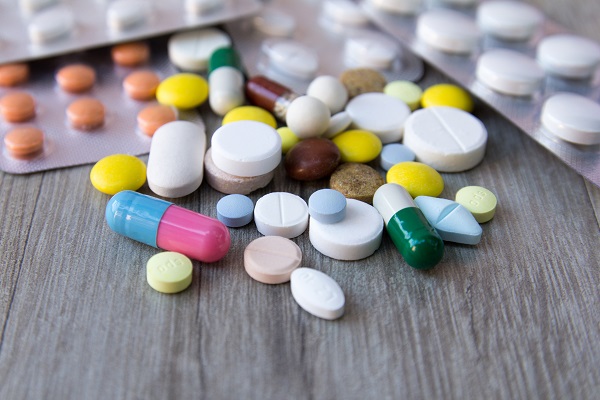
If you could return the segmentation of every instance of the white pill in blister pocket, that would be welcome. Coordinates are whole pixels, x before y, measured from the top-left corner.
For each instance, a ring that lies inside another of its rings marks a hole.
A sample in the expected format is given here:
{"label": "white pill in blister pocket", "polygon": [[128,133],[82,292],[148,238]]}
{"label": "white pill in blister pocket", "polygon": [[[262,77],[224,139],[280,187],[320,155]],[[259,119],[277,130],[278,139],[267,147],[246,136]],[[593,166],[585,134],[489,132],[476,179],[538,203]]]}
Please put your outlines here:
{"label": "white pill in blister pocket", "polygon": [[381,10],[389,13],[404,14],[414,14],[418,11],[422,4],[422,0],[370,0],[372,5]]}
{"label": "white pill in blister pocket", "polygon": [[227,34],[220,30],[215,28],[206,28],[198,30],[191,31],[175,34],[169,39],[168,48],[169,60],[178,67],[184,70],[193,71],[203,71],[207,69],[209,60],[212,53],[217,49],[223,47],[227,47],[231,45],[231,40]]}
{"label": "white pill in blister pocket", "polygon": [[253,24],[256,29],[265,34],[273,36],[288,37],[292,35],[296,28],[296,22],[294,17],[281,11],[269,8],[265,8],[260,14],[254,17]]}
{"label": "white pill in blister pocket", "polygon": [[600,144],[600,105],[590,99],[580,95],[569,93],[560,93],[552,96],[545,102],[542,109],[541,122],[546,129],[563,140],[578,144],[587,145],[591,145]]}
{"label": "white pill in blister pocket", "polygon": [[190,14],[199,15],[203,15],[212,11],[222,6],[225,0],[185,0],[185,7],[186,11]]}
{"label": "white pill in blister pocket", "polygon": [[111,2],[107,10],[107,21],[110,28],[115,31],[122,31],[130,28],[145,21],[149,13],[148,5],[145,1],[137,0],[119,0]]}
{"label": "white pill in blister pocket", "polygon": [[387,69],[392,66],[398,54],[397,46],[391,41],[382,36],[360,36],[350,37],[346,40],[345,47],[345,58],[350,67],[359,67],[381,69]]}
{"label": "white pill in blister pocket", "polygon": [[56,4],[59,0],[19,0],[19,5],[22,12],[30,14],[34,13],[46,7]]}
{"label": "white pill in blister pocket", "polygon": [[336,319],[342,316],[344,312],[345,299],[343,291],[337,282],[327,275],[319,271],[308,268],[298,268],[291,273],[291,288],[292,294],[296,302],[306,311],[317,317],[330,320]]}
{"label": "white pill in blister pocket", "polygon": [[44,44],[50,42],[67,35],[74,29],[74,18],[72,12],[69,8],[62,6],[56,6],[42,11],[34,16],[28,26],[28,32],[30,41],[36,44]]}
{"label": "white pill in blister pocket", "polygon": [[538,62],[548,73],[568,78],[573,78],[578,79],[591,77],[594,73],[600,63],[600,45],[586,38],[569,34],[557,34],[542,39],[538,45],[537,50],[537,58]]}
{"label": "white pill in blister pocket", "polygon": [[544,77],[544,72],[534,59],[526,55],[513,50],[499,49],[495,49],[486,52],[480,56],[477,62],[476,72],[476,76],[478,80],[495,91],[500,93],[517,96],[527,96],[531,95],[541,88]]}
{"label": "white pill in blister pocket", "polygon": [[425,43],[433,48],[450,53],[468,53],[473,52],[476,48],[481,35],[480,30],[473,19],[456,11],[441,9],[433,9],[420,15],[417,21],[416,36]]}
{"label": "white pill in blister pocket", "polygon": [[275,67],[277,70],[290,76],[302,79],[309,79],[314,76],[319,66],[318,57],[315,51],[298,42],[290,40],[268,40],[263,43],[262,48],[263,52],[267,55],[271,66]]}
{"label": "white pill in blister pocket", "polygon": [[486,33],[499,38],[507,40],[528,40],[535,32],[539,27],[543,20],[543,14],[536,8],[528,4],[515,1],[488,1],[479,5],[477,12],[477,22],[480,28]]}
{"label": "white pill in blister pocket", "polygon": [[348,0],[326,0],[323,4],[323,12],[326,17],[333,21],[342,25],[353,26],[360,26],[368,24],[369,19],[355,2]]}

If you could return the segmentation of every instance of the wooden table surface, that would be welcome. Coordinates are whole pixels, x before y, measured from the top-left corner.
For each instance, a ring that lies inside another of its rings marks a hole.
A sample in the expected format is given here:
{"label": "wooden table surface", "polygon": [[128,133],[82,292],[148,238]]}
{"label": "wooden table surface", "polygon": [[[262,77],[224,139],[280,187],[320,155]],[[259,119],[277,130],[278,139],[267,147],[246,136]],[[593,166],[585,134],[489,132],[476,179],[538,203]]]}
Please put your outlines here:
{"label": "wooden table surface", "polygon": [[[303,266],[320,269],[338,281],[346,296],[346,314],[337,321],[321,320],[302,310],[292,299],[289,284],[265,285],[250,279],[243,267],[243,250],[250,241],[260,236],[253,225],[231,230],[232,248],[224,259],[214,264],[195,263],[191,288],[175,296],[154,292],[145,281],[145,263],[157,250],[113,233],[103,219],[108,196],[96,191],[89,182],[90,165],[19,176],[0,172],[0,399],[321,399],[430,398],[581,399],[598,398],[600,391],[600,234],[600,191],[490,109],[478,103],[476,114],[486,125],[490,135],[485,160],[470,172],[443,175],[446,183],[442,197],[451,198],[463,185],[483,185],[496,193],[500,203],[494,220],[483,225],[483,239],[477,246],[447,244],[443,262],[429,273],[408,268],[386,234],[380,249],[370,258],[353,262],[336,261],[318,253],[309,242],[308,231],[294,240],[303,251]],[[531,0],[550,16],[574,31],[600,41],[600,1]],[[327,182],[303,183],[289,180],[281,168],[269,186],[250,195],[253,200],[271,191],[290,191],[306,198]],[[198,191],[174,203],[214,217],[219,194],[204,183]],[[449,79],[429,68],[420,84],[424,87]],[[211,134],[220,121],[201,107]]]}

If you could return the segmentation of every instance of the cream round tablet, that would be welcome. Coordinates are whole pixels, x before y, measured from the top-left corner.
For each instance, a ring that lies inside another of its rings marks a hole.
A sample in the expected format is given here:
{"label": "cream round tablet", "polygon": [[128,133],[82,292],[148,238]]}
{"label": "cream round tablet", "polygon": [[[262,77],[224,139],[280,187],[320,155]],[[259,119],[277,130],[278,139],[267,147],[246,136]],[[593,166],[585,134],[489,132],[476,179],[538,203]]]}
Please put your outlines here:
{"label": "cream round tablet", "polygon": [[293,298],[301,308],[313,315],[320,318],[330,320],[334,320],[341,317],[344,313],[345,299],[344,294],[337,282],[327,275],[317,270],[309,268],[298,268],[291,273],[291,290]]}
{"label": "cream round tablet", "polygon": [[416,35],[422,41],[432,47],[439,50],[450,53],[471,53],[476,49],[481,33],[474,20],[467,16],[456,11],[441,9],[434,9],[420,15],[417,21]]}
{"label": "cream round tablet", "polygon": [[389,13],[398,14],[412,14],[416,13],[419,9],[423,1],[421,0],[370,0],[371,4],[377,8],[381,10]]}
{"label": "cream round tablet", "polygon": [[457,172],[467,170],[478,164],[484,157],[488,134],[486,129],[482,122],[471,114],[459,109],[448,107],[429,107],[415,112],[406,120],[403,144],[415,153],[417,160],[428,165],[441,172]]}
{"label": "cream round tablet", "polygon": [[115,31],[123,31],[143,22],[147,18],[148,10],[146,1],[136,0],[118,0],[111,2],[107,10],[107,23],[110,28]]}
{"label": "cream round tablet", "polygon": [[301,79],[311,79],[315,74],[319,65],[317,53],[312,49],[299,42],[291,40],[268,40],[263,43],[262,48],[263,52],[267,55],[270,65],[279,71],[289,76]]}
{"label": "cream round tablet", "polygon": [[535,60],[526,55],[512,50],[502,49],[495,49],[486,52],[480,56],[477,62],[476,72],[476,76],[479,81],[495,91],[504,94],[516,96],[527,96],[531,95],[541,88],[544,77],[544,72],[538,65]]}
{"label": "cream round tablet", "polygon": [[250,242],[244,251],[244,266],[247,273],[254,279],[262,283],[269,284],[277,284],[288,282],[293,271],[300,266],[302,259],[302,252],[298,245],[289,239],[279,236],[264,236]]}
{"label": "cream round tablet", "polygon": [[554,95],[545,101],[542,110],[541,121],[544,127],[553,134],[566,141],[583,145],[591,145],[600,144],[600,105],[592,100],[581,95],[569,93],[560,93]]}
{"label": "cream round tablet", "polygon": [[558,35],[549,36],[541,40],[537,48],[537,61],[548,73],[567,78],[587,78],[592,76],[600,63],[600,45],[586,38],[568,34],[556,34]]}
{"label": "cream round tablet", "polygon": [[309,215],[308,206],[304,200],[300,197],[291,193],[283,192],[274,192],[261,197],[256,203],[254,210],[254,218],[257,229],[260,233],[266,236],[272,235],[293,238],[302,234],[307,229]]}
{"label": "cream round tablet", "polygon": [[351,36],[346,40],[345,45],[344,52],[346,63],[349,67],[357,68],[361,67],[366,68],[385,69],[389,69],[393,64],[398,55],[398,48],[396,44],[382,35],[371,34],[371,35],[362,34]]}
{"label": "cream round tablet", "polygon": [[37,13],[29,23],[28,30],[30,41],[35,44],[44,44],[55,40],[67,35],[73,30],[74,24],[74,18],[71,10],[66,7],[60,6],[55,6]]}
{"label": "cream round tablet", "polygon": [[501,39],[518,41],[523,40],[528,40],[540,26],[543,20],[543,14],[536,8],[526,3],[515,1],[505,1],[490,1],[480,4],[477,11],[477,23],[483,32]]}
{"label": "cream round tablet", "polygon": [[227,47],[231,45],[231,41],[228,35],[222,31],[215,28],[203,28],[205,29],[191,31],[175,34],[169,39],[168,48],[169,57],[170,61],[178,67],[184,70],[200,72],[206,70],[208,66],[208,62],[212,53],[217,49],[223,47]]}
{"label": "cream round tablet", "polygon": [[262,12],[253,19],[253,24],[256,29],[265,34],[272,36],[288,37],[292,35],[296,28],[296,22],[293,16],[290,15],[279,10],[268,8],[264,8]]}
{"label": "cream round tablet", "polygon": [[314,79],[309,85],[306,92],[307,95],[318,99],[327,105],[331,113],[334,114],[340,112],[344,107],[348,99],[348,93],[345,87],[340,80],[335,77],[326,75],[322,75]]}
{"label": "cream round tablet", "polygon": [[302,139],[320,136],[326,131],[329,126],[330,118],[330,113],[329,109],[325,103],[318,99],[310,96],[300,96],[292,101],[288,108],[286,115],[286,121],[287,125],[298,138]]}
{"label": "cream round tablet", "polygon": [[349,0],[325,0],[322,7],[323,13],[327,18],[341,25],[351,26],[361,26],[369,23],[369,19],[360,8],[357,4]]}

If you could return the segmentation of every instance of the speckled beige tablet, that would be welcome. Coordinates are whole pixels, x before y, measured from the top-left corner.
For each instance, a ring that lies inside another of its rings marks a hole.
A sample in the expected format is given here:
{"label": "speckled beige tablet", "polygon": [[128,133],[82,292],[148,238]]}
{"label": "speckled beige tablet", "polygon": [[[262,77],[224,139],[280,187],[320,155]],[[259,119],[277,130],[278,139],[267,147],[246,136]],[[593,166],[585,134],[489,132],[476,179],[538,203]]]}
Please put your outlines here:
{"label": "speckled beige tablet", "polygon": [[291,240],[280,236],[265,236],[254,240],[247,246],[244,252],[244,266],[246,271],[253,279],[266,284],[278,284],[288,282],[293,271],[300,266],[302,259],[302,252],[298,245]]}
{"label": "speckled beige tablet", "polygon": [[56,75],[56,80],[58,84],[64,91],[72,93],[80,93],[89,90],[95,84],[96,76],[94,69],[88,66],[81,64],[73,64],[64,67],[59,70]]}
{"label": "speckled beige tablet", "polygon": [[29,76],[29,66],[24,63],[13,63],[11,64],[0,65],[0,86],[5,87],[10,87],[18,85],[24,83],[28,80]]}
{"label": "speckled beige tablet", "polygon": [[155,98],[156,90],[160,82],[160,79],[158,75],[152,71],[148,70],[142,70],[133,72],[126,77],[123,82],[123,87],[128,96],[135,100],[142,100],[140,101],[149,100]]}
{"label": "speckled beige tablet", "polygon": [[137,66],[146,63],[150,57],[150,50],[148,44],[144,42],[133,42],[129,43],[126,43],[114,46],[111,51],[112,58],[114,63],[121,66],[130,67]]}
{"label": "speckled beige tablet", "polygon": [[137,116],[137,120],[138,128],[145,134],[149,136],[153,136],[156,130],[164,124],[177,120],[177,116],[175,111],[172,107],[158,104],[154,104],[146,107],[139,112]]}
{"label": "speckled beige tablet", "polygon": [[30,126],[13,128],[4,138],[4,145],[10,155],[16,158],[26,158],[38,154],[43,149],[44,141],[44,134],[40,129]]}
{"label": "speckled beige tablet", "polygon": [[360,94],[374,92],[382,92],[387,82],[385,77],[381,73],[376,70],[368,68],[357,68],[344,71],[341,75],[340,80],[346,88],[350,99]]}
{"label": "speckled beige tablet", "polygon": [[362,201],[369,204],[372,204],[374,194],[378,188],[385,183],[384,178],[373,168],[365,164],[357,163],[344,163],[338,167],[330,177],[330,188],[339,191],[348,199],[354,199]]}
{"label": "speckled beige tablet", "polygon": [[7,94],[0,99],[0,112],[5,121],[10,122],[21,122],[29,120],[35,116],[35,100],[30,94],[23,92],[13,92]]}
{"label": "speckled beige tablet", "polygon": [[81,130],[91,130],[104,125],[105,109],[103,104],[99,100],[92,98],[81,98],[71,103],[67,109],[67,116],[70,123],[73,128]]}

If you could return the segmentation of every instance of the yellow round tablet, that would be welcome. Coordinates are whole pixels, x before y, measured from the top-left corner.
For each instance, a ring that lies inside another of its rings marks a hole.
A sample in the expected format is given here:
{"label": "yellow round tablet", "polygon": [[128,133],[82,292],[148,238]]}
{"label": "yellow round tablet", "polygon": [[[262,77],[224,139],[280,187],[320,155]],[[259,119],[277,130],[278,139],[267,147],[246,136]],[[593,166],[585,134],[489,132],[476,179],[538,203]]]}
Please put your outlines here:
{"label": "yellow round tablet", "polygon": [[457,108],[469,112],[473,112],[474,104],[473,99],[467,91],[456,85],[448,84],[438,84],[430,87],[424,91],[421,100],[422,107],[445,106]]}
{"label": "yellow round tablet", "polygon": [[469,210],[473,215],[478,223],[486,223],[494,217],[497,204],[497,198],[492,192],[485,188],[478,186],[470,186],[460,189],[456,194],[455,201]]}
{"label": "yellow round tablet", "polygon": [[116,154],[105,157],[97,162],[92,168],[90,172],[90,180],[93,186],[102,193],[113,195],[123,190],[130,190],[134,191],[140,188],[146,182],[146,165],[139,158],[126,154]]}
{"label": "yellow round tablet", "polygon": [[384,88],[384,93],[390,96],[396,97],[408,105],[412,112],[419,107],[423,93],[423,90],[416,84],[412,82],[408,81],[399,81],[401,80],[388,83]]}
{"label": "yellow round tablet", "polygon": [[192,263],[190,259],[184,255],[176,252],[162,252],[151,257],[147,263],[147,280],[149,285],[154,289],[162,293],[176,293],[184,290],[189,287],[192,281]]}
{"label": "yellow round tablet", "polygon": [[232,122],[246,120],[256,121],[264,123],[274,128],[278,127],[274,116],[270,113],[264,109],[256,106],[241,106],[233,109],[226,113],[222,121],[222,125]]}
{"label": "yellow round tablet", "polygon": [[349,162],[366,163],[375,159],[380,153],[382,149],[382,143],[378,136],[377,136],[371,132],[363,130],[349,130],[335,136],[332,140],[340,150],[342,162]]}
{"label": "yellow round tablet", "polygon": [[190,109],[198,106],[205,102],[208,96],[208,84],[202,76],[191,73],[180,73],[171,76],[162,81],[159,85],[156,91],[156,97],[159,103],[164,105],[173,106],[180,109]]}
{"label": "yellow round tablet", "polygon": [[290,128],[286,127],[282,127],[276,130],[281,138],[282,144],[282,153],[285,154],[296,144],[301,140],[294,134]]}
{"label": "yellow round tablet", "polygon": [[395,183],[404,187],[413,198],[423,195],[424,196],[437,197],[442,193],[444,186],[444,182],[442,177],[436,170],[429,166],[419,162],[401,162],[391,167],[387,172],[386,179],[387,183]]}

